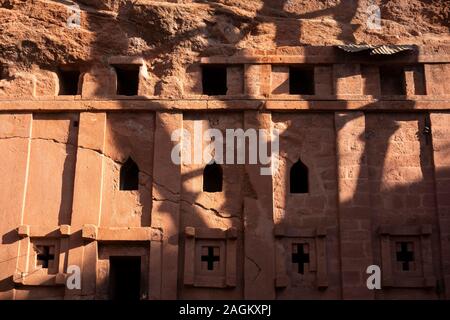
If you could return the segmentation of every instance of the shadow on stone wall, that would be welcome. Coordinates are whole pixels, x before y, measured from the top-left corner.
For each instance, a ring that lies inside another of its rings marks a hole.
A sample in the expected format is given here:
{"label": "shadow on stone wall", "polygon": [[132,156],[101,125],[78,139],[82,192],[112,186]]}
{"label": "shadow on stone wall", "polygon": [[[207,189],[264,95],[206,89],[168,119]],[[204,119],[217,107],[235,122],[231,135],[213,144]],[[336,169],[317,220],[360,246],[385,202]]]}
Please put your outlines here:
{"label": "shadow on stone wall", "polygon": [[[94,31],[96,36],[92,44],[90,56],[94,59],[99,57],[103,62],[108,55],[120,55],[126,53],[130,38],[138,36],[154,47],[138,53],[148,59],[158,56],[170,56],[177,46],[189,39],[207,32],[207,27],[190,29],[183,33],[172,35],[160,26],[164,21],[158,20],[156,15],[152,15],[152,9],[138,11],[131,2],[121,2],[117,17],[93,11],[91,7],[87,8],[81,4],[82,10],[89,9],[87,21],[89,30]],[[377,196],[381,199],[397,193],[402,194],[409,193],[422,183],[419,181],[393,189],[384,189],[382,185],[382,177],[385,168],[384,164],[392,136],[396,133],[398,128],[396,120],[419,120],[419,130],[423,131],[428,114],[424,114],[409,116],[398,115],[387,117],[383,135],[377,142],[377,148],[371,150],[368,146],[376,133],[364,131],[359,140],[365,142],[359,162],[366,163],[369,175],[360,170],[354,193],[347,202],[337,202],[338,212],[343,208],[351,208],[359,198],[370,199],[363,208],[368,210],[364,219],[379,223],[383,207],[370,196],[374,190],[381,190]],[[294,38],[299,38],[301,25],[298,19],[309,19],[331,14],[337,19],[343,20],[344,25],[338,39],[351,42],[355,40],[353,34],[354,26],[350,24],[357,10],[357,1],[344,1],[341,5],[303,14],[294,14],[283,11],[287,1],[271,1],[267,0],[252,21],[244,16],[241,20],[252,25],[243,32],[253,32],[259,23],[266,21],[268,17],[276,19],[280,16],[292,20],[297,27]],[[420,131],[418,135],[420,147],[420,166],[425,180],[430,180],[430,172],[434,167],[430,153],[432,147],[425,136]],[[194,199],[192,205],[198,202],[200,195],[182,189],[182,182],[196,176],[202,175],[203,171],[198,169],[181,177],[180,193],[174,192],[174,196],[179,197],[181,205],[185,198]],[[368,241],[372,244],[373,256],[366,256],[361,263],[379,264],[379,249],[376,244],[376,230],[370,229],[377,225],[373,224],[368,227],[369,236]],[[258,194],[254,195],[259,186],[251,186],[253,179],[244,179],[253,173],[246,172],[246,166],[242,166],[243,174],[240,187],[245,195],[253,194],[252,199],[258,201]],[[241,249],[247,259],[254,260],[251,252],[244,252],[244,210],[245,198],[243,196],[241,216],[233,220],[233,224],[240,230]],[[156,62],[153,68],[162,81],[167,72],[174,65],[173,58]],[[294,43],[285,40],[287,30],[276,28],[275,41],[277,45],[300,45],[302,42]],[[341,112],[346,114],[340,120],[341,127],[336,127],[336,134],[348,123],[360,116],[352,115],[345,105]],[[326,227],[337,230],[338,239],[343,234],[338,222],[344,214],[340,211]],[[179,234],[166,240],[174,246],[183,243],[183,229]],[[377,109],[380,103],[374,102],[366,105],[359,110],[351,110],[351,112],[364,112],[371,109]],[[171,212],[174,205],[168,200],[157,210]],[[155,181],[153,176],[149,191],[164,185],[166,181]],[[144,11],[145,25],[128,18],[137,16]],[[405,111],[415,109],[415,101],[404,101]],[[242,278],[238,285],[237,299],[244,297]],[[182,285],[183,266],[180,262],[178,275],[180,290]],[[239,48],[228,46],[222,50],[232,54],[238,52]],[[10,279],[1,279],[5,286],[0,283],[0,288],[12,288],[8,285]],[[210,51],[214,49],[215,43],[212,42],[201,50]],[[236,15],[236,12],[227,12],[223,7],[214,12]],[[166,132],[162,139],[170,142],[171,132]],[[260,111],[264,112],[265,99],[261,98],[258,102],[262,107]],[[178,261],[183,261],[183,251],[180,246]],[[226,203],[220,208],[213,208],[218,212],[230,205]],[[340,278],[341,289],[346,286],[345,279]],[[203,221],[203,227],[211,227],[209,221]],[[181,209],[179,215],[182,220],[186,213]],[[314,104],[308,103],[308,110],[314,110]],[[367,117],[371,117],[370,113],[365,113],[365,122],[367,126]],[[8,234],[3,235],[3,240],[12,238]],[[305,47],[305,55],[307,58],[309,48]],[[236,201],[225,196],[227,202]],[[111,33],[117,41],[111,42]],[[288,166],[284,176],[289,177]],[[116,112],[129,112],[125,108]],[[419,220],[406,220],[412,224]],[[180,221],[173,221],[173,225],[179,225]],[[340,196],[336,189],[336,200]],[[142,221],[143,226],[151,223]],[[76,237],[82,237],[78,230]],[[336,166],[336,178],[338,178],[338,170]],[[145,175],[153,175],[145,171]],[[250,261],[242,261],[243,265]],[[362,209],[358,204],[355,208]],[[223,100],[224,105],[228,100]]]}

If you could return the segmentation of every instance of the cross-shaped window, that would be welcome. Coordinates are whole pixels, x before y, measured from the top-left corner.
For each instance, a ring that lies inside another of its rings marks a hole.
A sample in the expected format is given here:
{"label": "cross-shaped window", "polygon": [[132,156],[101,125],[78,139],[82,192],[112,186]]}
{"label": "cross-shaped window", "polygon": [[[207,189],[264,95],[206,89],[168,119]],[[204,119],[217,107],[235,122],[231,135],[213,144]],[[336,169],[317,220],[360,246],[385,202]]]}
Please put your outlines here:
{"label": "cross-shaped window", "polygon": [[410,262],[414,262],[414,253],[412,249],[414,243],[410,242],[400,242],[398,243],[397,244],[397,250],[396,255],[397,261],[401,263],[403,272],[404,271],[409,271],[410,269]]}
{"label": "cross-shaped window", "polygon": [[54,261],[55,256],[54,253],[54,246],[45,246],[39,245],[41,246],[36,246],[37,252],[37,264],[42,266],[42,268],[48,268],[49,266],[49,262]]}
{"label": "cross-shaped window", "polygon": [[202,254],[201,259],[202,263],[202,267],[203,269],[206,264],[206,269],[209,270],[213,270],[216,268],[214,268],[216,264],[215,263],[220,261],[220,257],[219,252],[220,251],[219,247],[207,246],[203,247],[202,248]]}
{"label": "cross-shaped window", "polygon": [[309,262],[309,254],[308,245],[306,244],[293,244],[292,263],[297,264],[298,264],[298,273],[303,274],[304,274],[305,268],[304,270],[304,265]]}

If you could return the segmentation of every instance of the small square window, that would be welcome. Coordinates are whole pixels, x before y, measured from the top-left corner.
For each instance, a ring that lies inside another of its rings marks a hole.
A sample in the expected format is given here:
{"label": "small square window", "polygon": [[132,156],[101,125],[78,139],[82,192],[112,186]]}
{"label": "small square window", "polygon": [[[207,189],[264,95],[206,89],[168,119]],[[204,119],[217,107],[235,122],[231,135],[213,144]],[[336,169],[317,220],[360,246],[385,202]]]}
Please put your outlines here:
{"label": "small square window", "polygon": [[289,94],[315,95],[314,68],[315,67],[309,66],[291,66],[289,69]]}
{"label": "small square window", "polygon": [[404,70],[402,66],[385,66],[380,68],[380,75],[381,95],[406,95],[405,76]]}
{"label": "small square window", "polygon": [[218,95],[227,95],[227,67],[222,65],[203,65],[202,68],[202,80],[203,94],[211,96]]}
{"label": "small square window", "polygon": [[184,279],[183,281],[185,285],[192,285],[198,287],[213,287],[217,288],[236,287],[237,257],[237,230],[233,227],[225,230],[214,228],[203,228],[185,227],[185,234]]}
{"label": "small square window", "polygon": [[134,96],[138,94],[139,80],[140,65],[136,64],[130,64],[126,65],[124,64],[122,65],[115,65],[113,66],[115,70],[117,77],[117,92],[116,90],[117,95]]}
{"label": "small square window", "polygon": [[75,95],[79,94],[79,87],[80,71],[76,70],[65,70],[59,69],[57,73],[59,81],[59,91],[58,95]]}

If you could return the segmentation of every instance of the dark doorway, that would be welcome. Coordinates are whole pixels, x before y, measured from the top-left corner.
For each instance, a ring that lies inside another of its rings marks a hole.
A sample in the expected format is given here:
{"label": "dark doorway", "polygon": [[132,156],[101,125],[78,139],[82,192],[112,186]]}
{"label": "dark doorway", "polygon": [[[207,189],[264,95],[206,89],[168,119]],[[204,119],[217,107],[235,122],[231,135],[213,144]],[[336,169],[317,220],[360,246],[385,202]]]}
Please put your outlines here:
{"label": "dark doorway", "polygon": [[141,257],[137,256],[114,256],[116,257],[111,256],[110,259],[109,292],[109,298],[113,300],[139,300],[140,298],[141,265]]}

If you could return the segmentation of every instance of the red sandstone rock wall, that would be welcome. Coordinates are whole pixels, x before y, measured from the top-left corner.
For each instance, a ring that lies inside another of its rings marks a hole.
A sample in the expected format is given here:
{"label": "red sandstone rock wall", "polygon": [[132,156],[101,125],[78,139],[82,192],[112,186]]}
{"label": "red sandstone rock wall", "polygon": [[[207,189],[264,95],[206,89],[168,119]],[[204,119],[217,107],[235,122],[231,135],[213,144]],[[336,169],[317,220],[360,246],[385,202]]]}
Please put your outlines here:
{"label": "red sandstone rock wall", "polygon": [[289,1],[279,0],[235,1],[133,1],[132,6],[130,1],[77,1],[81,9],[81,28],[68,28],[66,22],[73,13],[64,1],[35,1],[1,0],[0,5],[0,63],[11,63],[6,82],[2,81],[0,88],[0,96],[31,96],[54,95],[55,88],[50,71],[55,71],[58,65],[76,63],[105,64],[105,57],[112,55],[136,55],[144,57],[149,71],[147,94],[178,96],[191,91],[193,64],[199,56],[224,55],[263,50],[290,53],[289,47],[308,45],[333,45],[345,43],[398,44],[416,44],[439,49],[439,45],[449,44],[449,7],[447,1],[431,0],[397,1],[380,1],[382,30],[369,30],[366,25],[367,17],[366,9],[371,2],[351,0],[341,1],[311,1],[307,0]]}
{"label": "red sandstone rock wall", "polygon": [[[0,0],[0,215],[0,299],[61,298],[107,298],[111,255],[141,256],[141,298],[231,299],[410,298],[448,299],[450,295],[449,140],[448,124],[449,82],[449,7],[446,1],[380,1],[382,30],[367,30],[365,1],[288,1],[86,1],[77,1],[81,9],[81,28],[67,28],[67,19],[72,13],[62,1],[36,1]],[[223,165],[223,193],[203,193],[202,174],[205,163],[175,165],[170,158],[172,131],[183,128],[192,134],[196,120],[206,128],[225,129],[272,128],[280,129],[280,167],[273,177],[260,175],[259,165]],[[418,50],[397,58],[347,55],[328,46],[346,43],[417,44]],[[406,96],[381,96],[379,65],[387,62],[407,67],[423,65],[424,81],[415,80],[416,69],[405,69]],[[213,98],[202,95],[201,64],[217,57],[227,67],[227,96]],[[289,94],[289,64],[306,63],[314,65],[315,93],[312,97]],[[109,64],[138,64],[139,87],[136,97],[116,96],[117,74]],[[217,275],[198,273],[198,245],[214,243],[227,252]],[[402,274],[392,262],[396,238],[415,244],[417,271],[411,278]],[[288,191],[290,168],[299,158],[310,168],[310,193],[292,196]],[[58,68],[70,66],[81,71],[78,95],[59,96]],[[119,190],[119,169],[130,156],[140,168],[138,190],[124,192]],[[299,275],[291,264],[292,244],[300,240],[309,246],[311,261],[306,275]],[[55,244],[58,256],[48,271],[37,268],[33,244]],[[65,290],[62,279],[68,265],[83,266],[82,290]],[[375,263],[384,269],[382,291],[371,291],[366,288],[366,268]]]}

